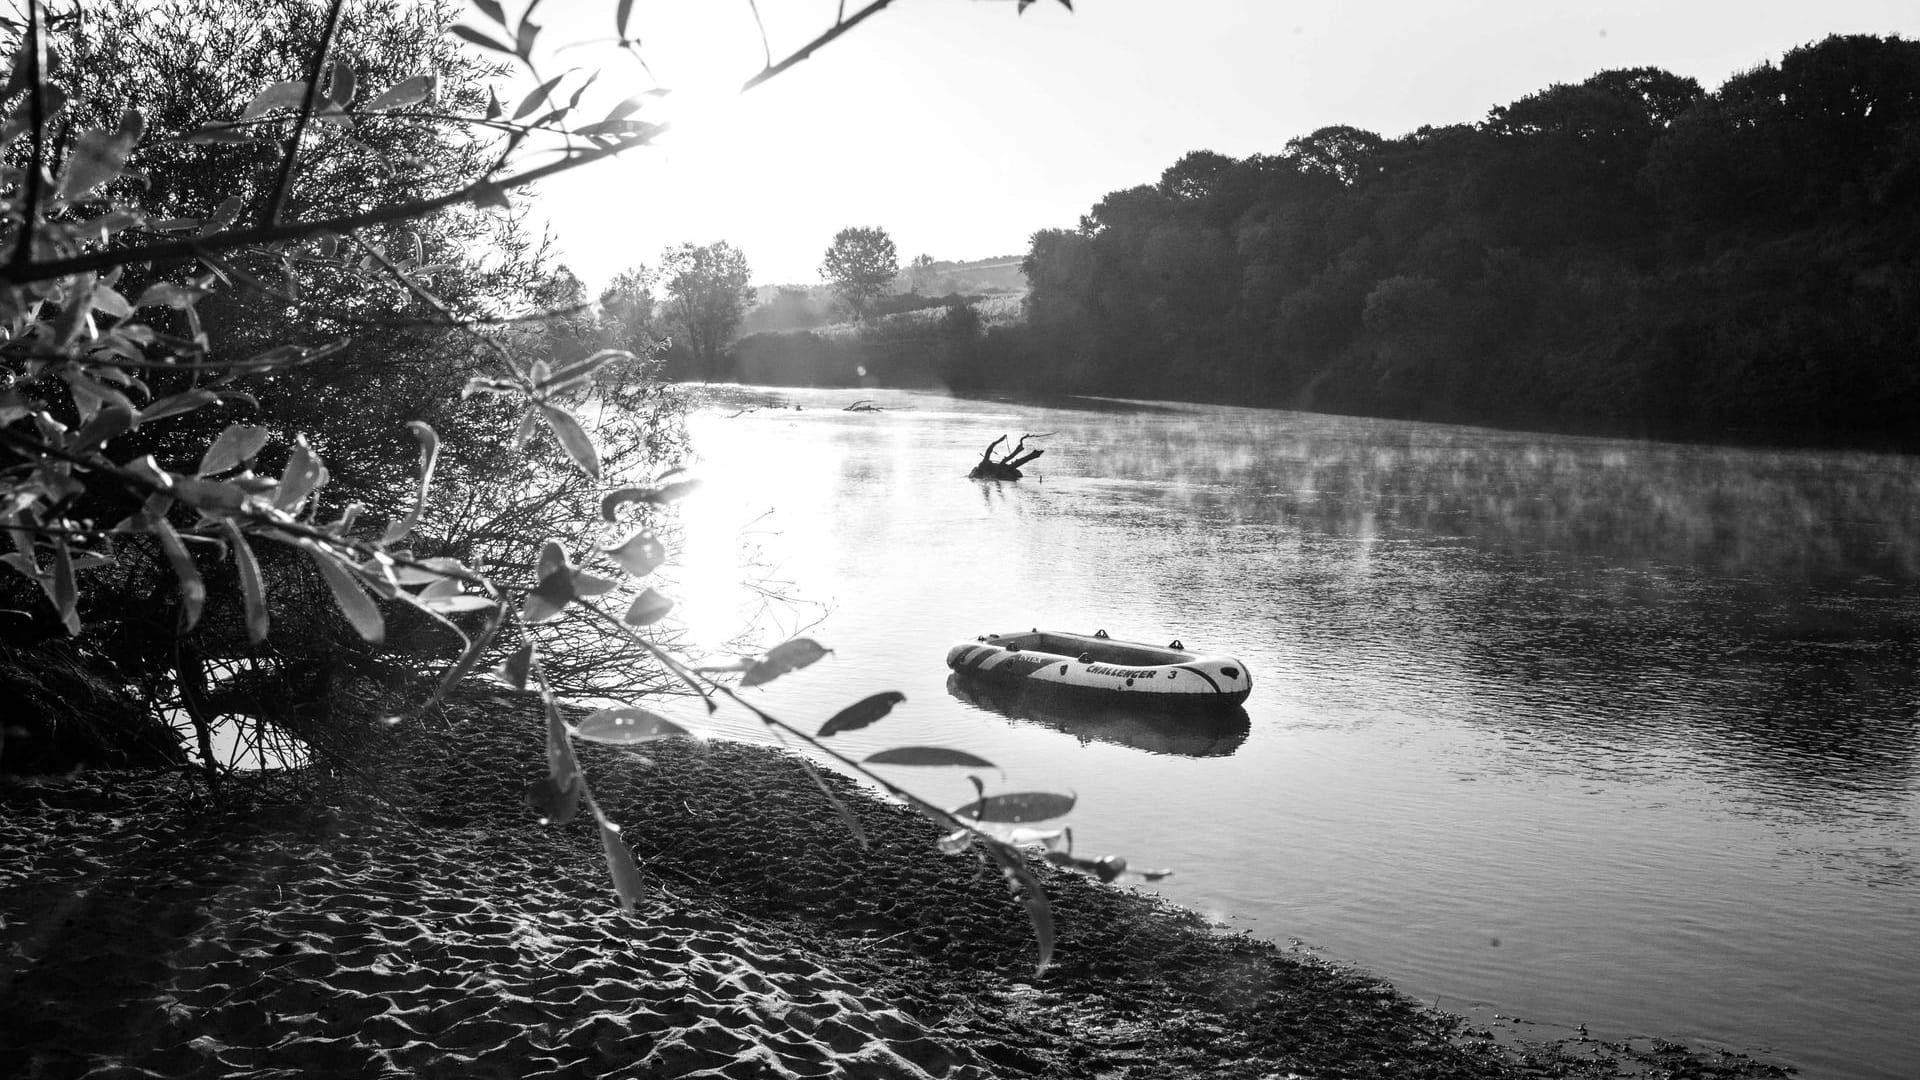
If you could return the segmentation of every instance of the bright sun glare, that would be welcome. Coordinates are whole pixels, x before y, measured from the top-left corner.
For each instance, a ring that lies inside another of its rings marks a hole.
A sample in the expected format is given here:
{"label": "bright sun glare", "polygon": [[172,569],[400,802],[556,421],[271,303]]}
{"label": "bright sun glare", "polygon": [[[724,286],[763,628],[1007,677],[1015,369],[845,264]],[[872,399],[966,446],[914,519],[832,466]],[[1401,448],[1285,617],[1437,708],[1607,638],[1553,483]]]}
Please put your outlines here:
{"label": "bright sun glare", "polygon": [[[779,94],[740,90],[765,62],[759,34],[742,5],[666,5],[651,13],[642,48],[647,70],[627,58],[601,67],[602,78],[592,91],[603,110],[630,96],[666,91],[646,101],[637,118],[671,126],[653,145],[546,185],[545,212],[567,239],[567,261],[593,285],[639,264],[656,265],[662,250],[682,243],[709,244],[725,240],[745,250],[757,281],[812,279],[810,262],[789,252],[823,249],[831,232],[799,210],[820,203],[820,186],[832,181],[802,166],[821,118],[806,106],[806,78],[782,78]],[[597,24],[572,27],[588,39],[602,32]],[[564,57],[565,63],[582,64],[585,53]]]}
{"label": "bright sun glare", "polygon": [[[824,498],[806,498],[806,489],[834,471],[830,463],[794,460],[777,424],[712,410],[688,418],[700,459],[696,467],[702,486],[677,508],[679,535],[670,563],[660,572],[675,603],[673,618],[684,629],[691,651],[708,655],[757,650],[790,636],[820,614],[819,598],[795,597],[784,584],[789,564],[823,556],[809,547],[809,537],[826,535],[793,516],[801,506],[824,505]],[[770,492],[780,493],[778,511]]]}

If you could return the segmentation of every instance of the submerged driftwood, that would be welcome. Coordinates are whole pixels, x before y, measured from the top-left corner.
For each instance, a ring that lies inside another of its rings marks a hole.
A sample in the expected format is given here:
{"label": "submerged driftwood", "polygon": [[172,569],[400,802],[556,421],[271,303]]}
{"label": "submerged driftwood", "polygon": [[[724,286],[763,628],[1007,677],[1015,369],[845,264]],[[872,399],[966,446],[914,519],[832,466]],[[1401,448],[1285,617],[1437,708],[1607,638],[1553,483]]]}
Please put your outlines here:
{"label": "submerged driftwood", "polygon": [[1023,476],[1020,466],[1030,462],[1043,454],[1045,449],[1024,450],[1026,439],[1048,436],[1052,433],[1023,434],[1015,447],[998,460],[994,460],[994,452],[1008,437],[1003,435],[988,445],[982,455],[981,459],[969,472],[969,478],[976,479],[1015,480]]}

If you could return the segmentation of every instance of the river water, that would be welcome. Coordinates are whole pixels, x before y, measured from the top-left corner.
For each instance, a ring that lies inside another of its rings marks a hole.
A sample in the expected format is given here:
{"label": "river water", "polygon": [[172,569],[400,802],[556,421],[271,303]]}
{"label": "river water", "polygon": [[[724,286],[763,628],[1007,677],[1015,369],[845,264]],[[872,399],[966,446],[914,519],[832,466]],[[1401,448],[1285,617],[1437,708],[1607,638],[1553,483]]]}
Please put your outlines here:
{"label": "river water", "polygon": [[[1662,1038],[1749,1053],[1817,1080],[1911,1077],[1920,1066],[1920,680],[1920,471],[1908,457],[1687,446],[1221,407],[1077,400],[1041,405],[874,391],[882,411],[844,411],[854,391],[715,388],[691,424],[705,486],[681,508],[683,537],[669,585],[694,643],[717,649],[748,620],[770,641],[799,630],[836,650],[829,659],[751,693],[774,714],[806,726],[871,693],[899,689],[908,699],[878,725],[837,737],[854,754],[907,743],[960,747],[999,764],[987,790],[1070,790],[1076,851],[1177,872],[1151,888],[1230,926],[1367,968],[1416,998],[1545,1038],[1585,1025],[1600,1038]],[[1237,655],[1255,677],[1244,718],[1186,727],[1074,712],[1023,713],[950,680],[943,653],[956,640],[1033,627],[1093,632]],[[963,475],[991,438],[1040,432],[1047,452],[1018,483],[974,482]],[[973,796],[964,775],[897,768],[907,787],[955,805]],[[746,717],[722,715],[723,735],[765,738]]]}

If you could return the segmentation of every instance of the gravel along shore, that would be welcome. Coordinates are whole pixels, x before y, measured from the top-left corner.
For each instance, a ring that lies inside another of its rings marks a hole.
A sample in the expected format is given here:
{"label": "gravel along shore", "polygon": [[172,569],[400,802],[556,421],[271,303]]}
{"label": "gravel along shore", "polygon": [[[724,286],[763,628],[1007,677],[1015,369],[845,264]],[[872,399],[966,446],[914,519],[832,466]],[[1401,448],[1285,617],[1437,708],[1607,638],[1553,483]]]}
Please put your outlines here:
{"label": "gravel along shore", "polygon": [[541,827],[521,797],[546,766],[538,699],[476,686],[452,701],[449,718],[396,727],[367,766],[376,780],[300,803],[268,798],[214,810],[195,803],[178,777],[98,772],[0,785],[0,1074],[26,1077],[360,1077],[1079,1078],[1218,1077],[1302,1080],[1357,1078],[1661,1077],[1732,1078],[1785,1075],[1749,1058],[1573,1039],[1519,1046],[1405,998],[1374,977],[1217,927],[1148,895],[1034,864],[1050,895],[1057,934],[1055,964],[1039,976],[1029,921],[1000,878],[971,857],[939,854],[931,824],[833,777],[872,842],[862,851],[801,766],[783,752],[719,742],[663,741],[638,754],[595,747],[581,753],[598,798],[641,860],[649,896],[632,915],[619,911],[591,820]]}

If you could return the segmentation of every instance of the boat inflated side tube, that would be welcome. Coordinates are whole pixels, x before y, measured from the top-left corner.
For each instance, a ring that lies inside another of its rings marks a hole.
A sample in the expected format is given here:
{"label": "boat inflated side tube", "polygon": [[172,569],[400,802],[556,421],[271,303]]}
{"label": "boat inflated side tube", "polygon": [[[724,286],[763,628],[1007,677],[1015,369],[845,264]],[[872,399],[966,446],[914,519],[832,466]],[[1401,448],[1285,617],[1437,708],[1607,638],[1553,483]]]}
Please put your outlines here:
{"label": "boat inflated side tube", "polygon": [[1165,647],[1112,639],[1103,631],[1089,635],[1035,630],[1026,633],[985,635],[953,646],[947,656],[948,666],[963,676],[1107,697],[1124,697],[1144,704],[1218,706],[1239,706],[1251,693],[1251,678],[1244,664],[1229,655],[1190,652],[1177,640]]}

